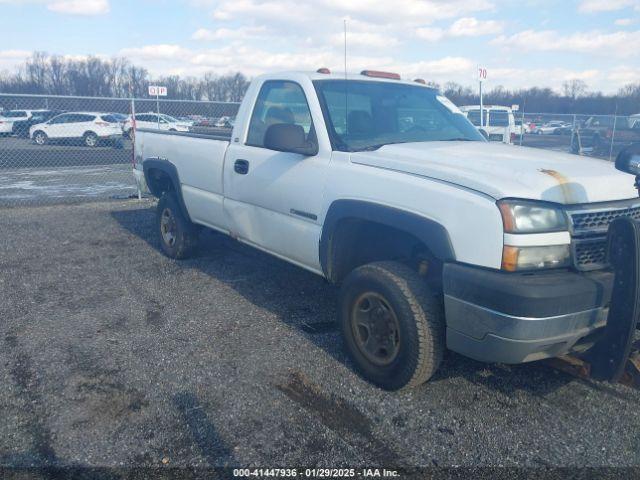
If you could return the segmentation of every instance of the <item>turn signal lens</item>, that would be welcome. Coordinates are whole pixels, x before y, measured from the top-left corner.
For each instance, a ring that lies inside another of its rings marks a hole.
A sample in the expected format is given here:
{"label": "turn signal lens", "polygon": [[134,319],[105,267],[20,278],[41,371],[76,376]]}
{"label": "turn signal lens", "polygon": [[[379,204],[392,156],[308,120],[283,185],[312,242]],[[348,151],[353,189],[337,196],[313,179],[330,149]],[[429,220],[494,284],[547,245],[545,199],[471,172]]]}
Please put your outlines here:
{"label": "turn signal lens", "polygon": [[570,265],[571,254],[569,244],[565,245],[540,246],[526,247],[517,247],[505,245],[503,249],[502,266],[502,270],[513,272],[517,271],[567,267]]}

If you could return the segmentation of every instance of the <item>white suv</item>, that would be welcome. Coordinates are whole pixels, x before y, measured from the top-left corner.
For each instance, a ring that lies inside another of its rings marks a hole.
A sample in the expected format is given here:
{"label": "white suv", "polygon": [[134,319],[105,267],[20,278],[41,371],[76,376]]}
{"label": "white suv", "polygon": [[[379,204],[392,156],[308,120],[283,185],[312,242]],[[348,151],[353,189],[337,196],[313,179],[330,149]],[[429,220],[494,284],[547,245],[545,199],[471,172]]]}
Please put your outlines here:
{"label": "white suv", "polygon": [[480,105],[472,105],[470,106],[462,106],[460,109],[477,129],[490,141],[496,141],[508,144],[513,143],[516,130],[515,119],[511,108],[503,106],[496,106],[486,105],[483,107],[484,113],[484,118],[482,123],[480,117]]}
{"label": "white suv", "polygon": [[32,115],[32,111],[28,110],[9,110],[5,111],[0,111],[0,135],[10,135],[13,130],[13,123],[17,121],[24,121],[29,119]]}
{"label": "white suv", "polygon": [[35,125],[30,128],[30,136],[37,145],[44,145],[51,141],[81,141],[86,147],[97,147],[100,143],[109,142],[118,145],[122,135],[122,124],[117,117],[112,114],[93,112],[69,112],[57,116],[44,123]]}
{"label": "white suv", "polygon": [[[150,113],[135,114],[136,128],[151,129],[156,129],[173,132],[189,132],[189,128],[193,126],[193,122],[179,120],[169,115],[150,112]],[[124,123],[123,130],[125,135],[131,137],[131,134],[133,126],[130,115]]]}

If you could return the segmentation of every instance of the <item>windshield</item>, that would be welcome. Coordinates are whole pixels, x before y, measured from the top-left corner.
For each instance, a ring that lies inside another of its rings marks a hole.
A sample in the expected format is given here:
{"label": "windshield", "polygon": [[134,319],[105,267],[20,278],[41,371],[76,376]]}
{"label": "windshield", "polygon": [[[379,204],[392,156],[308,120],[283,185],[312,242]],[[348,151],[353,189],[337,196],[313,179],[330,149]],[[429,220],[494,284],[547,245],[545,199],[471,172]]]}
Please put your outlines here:
{"label": "windshield", "polygon": [[474,141],[484,141],[484,139],[456,106],[433,89],[399,83],[362,81],[323,80],[314,82],[322,107],[333,148],[342,151],[372,150],[388,144],[401,143],[463,140]]}
{"label": "windshield", "polygon": [[170,123],[175,123],[179,122],[178,119],[166,114],[161,114],[160,117]]}
{"label": "windshield", "polygon": [[491,110],[490,113],[490,117],[489,126],[509,126],[509,115],[507,111],[497,110]]}

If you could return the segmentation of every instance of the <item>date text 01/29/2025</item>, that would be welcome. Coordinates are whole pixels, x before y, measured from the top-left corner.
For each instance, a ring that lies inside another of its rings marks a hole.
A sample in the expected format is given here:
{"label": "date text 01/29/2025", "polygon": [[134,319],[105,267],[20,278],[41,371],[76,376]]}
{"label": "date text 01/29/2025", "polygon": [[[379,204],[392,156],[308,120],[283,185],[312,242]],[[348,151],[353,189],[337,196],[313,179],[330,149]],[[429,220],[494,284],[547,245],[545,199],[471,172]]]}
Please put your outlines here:
{"label": "date text 01/29/2025", "polygon": [[233,477],[273,477],[292,478],[296,477],[311,478],[352,478],[356,477],[373,478],[382,477],[389,478],[398,477],[399,473],[395,470],[391,470],[375,468],[367,468],[358,470],[351,468],[342,469],[318,468],[303,469],[287,468],[259,468],[255,469],[233,469]]}

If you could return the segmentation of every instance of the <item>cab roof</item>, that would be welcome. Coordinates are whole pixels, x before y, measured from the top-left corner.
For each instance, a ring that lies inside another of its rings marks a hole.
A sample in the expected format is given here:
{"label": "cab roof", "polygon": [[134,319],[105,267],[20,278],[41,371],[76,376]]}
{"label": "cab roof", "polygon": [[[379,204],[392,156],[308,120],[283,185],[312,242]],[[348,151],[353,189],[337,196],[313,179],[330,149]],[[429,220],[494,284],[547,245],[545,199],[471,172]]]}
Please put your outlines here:
{"label": "cab roof", "polygon": [[[304,78],[314,81],[327,80],[345,80],[345,72],[336,72],[326,73],[298,71],[287,71],[283,72],[264,74],[255,78],[258,80],[290,80],[299,81]],[[412,80],[400,79],[401,80],[370,76],[361,74],[347,73],[346,78],[349,81],[362,81],[381,82],[398,84],[398,83],[426,88],[432,90],[438,90],[430,86]]]}

